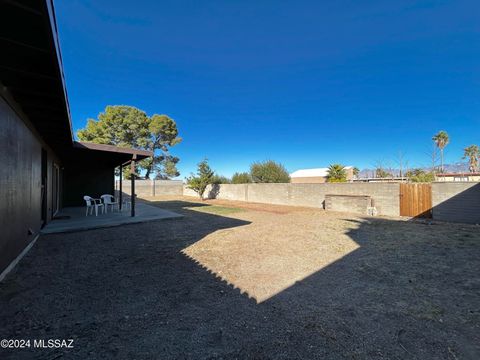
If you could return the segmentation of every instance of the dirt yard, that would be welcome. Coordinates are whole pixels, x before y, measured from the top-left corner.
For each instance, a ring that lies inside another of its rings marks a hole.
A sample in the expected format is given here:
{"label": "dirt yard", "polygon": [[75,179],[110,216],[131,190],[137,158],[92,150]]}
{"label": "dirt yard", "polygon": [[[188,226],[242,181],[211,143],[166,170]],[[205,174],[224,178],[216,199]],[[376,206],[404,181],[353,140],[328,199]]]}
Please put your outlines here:
{"label": "dirt yard", "polygon": [[416,222],[390,218],[365,218],[348,214],[335,214],[313,209],[219,201],[199,202],[190,198],[165,198],[160,201],[151,199],[150,203],[183,214],[183,218],[73,233],[43,236],[17,268],[0,286],[0,339],[74,339],[74,349],[34,349],[0,350],[0,358],[76,359],[225,359],[480,359],[480,227],[458,224]]}

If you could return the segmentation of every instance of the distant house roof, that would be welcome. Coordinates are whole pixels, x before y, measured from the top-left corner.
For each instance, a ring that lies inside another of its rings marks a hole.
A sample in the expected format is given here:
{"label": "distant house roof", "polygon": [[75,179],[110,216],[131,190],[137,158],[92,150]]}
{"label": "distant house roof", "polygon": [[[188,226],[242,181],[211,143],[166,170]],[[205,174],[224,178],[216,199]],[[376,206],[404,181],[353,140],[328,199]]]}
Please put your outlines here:
{"label": "distant house roof", "polygon": [[[314,168],[310,169],[301,169],[294,172],[290,174],[290,177],[294,178],[309,177],[326,177],[328,174],[328,168]],[[346,166],[345,169],[349,169],[354,168],[351,166]]]}
{"label": "distant house roof", "polygon": [[480,176],[480,172],[465,172],[461,173],[439,173],[435,175],[438,177],[453,177],[464,176],[462,177],[471,176]]}

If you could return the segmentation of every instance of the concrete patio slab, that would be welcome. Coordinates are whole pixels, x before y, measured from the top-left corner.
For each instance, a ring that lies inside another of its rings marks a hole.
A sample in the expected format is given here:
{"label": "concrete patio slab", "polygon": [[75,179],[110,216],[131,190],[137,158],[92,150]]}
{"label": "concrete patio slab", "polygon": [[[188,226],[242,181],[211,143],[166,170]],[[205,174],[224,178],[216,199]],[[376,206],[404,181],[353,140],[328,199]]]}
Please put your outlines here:
{"label": "concrete patio slab", "polygon": [[[41,234],[61,233],[81,231],[93,229],[111,227],[129,224],[184,217],[182,215],[153,206],[142,203],[136,203],[136,216],[131,218],[129,210],[111,212],[111,209],[107,214],[91,215],[85,216],[85,207],[68,207],[61,210],[56,217],[59,218],[53,220],[41,230]],[[69,217],[61,219],[59,217]]]}

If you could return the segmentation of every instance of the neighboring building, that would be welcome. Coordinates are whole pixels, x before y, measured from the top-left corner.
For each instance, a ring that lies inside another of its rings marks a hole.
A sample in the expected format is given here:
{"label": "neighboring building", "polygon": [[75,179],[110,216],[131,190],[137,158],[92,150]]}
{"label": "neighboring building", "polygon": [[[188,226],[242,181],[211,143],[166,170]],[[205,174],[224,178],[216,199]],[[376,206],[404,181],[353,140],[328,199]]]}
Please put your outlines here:
{"label": "neighboring building", "polygon": [[357,178],[352,181],[357,182],[408,182],[408,179],[409,178],[396,176],[397,177],[377,178],[373,177],[369,177]]}
{"label": "neighboring building", "polygon": [[463,173],[450,173],[436,174],[436,180],[439,181],[447,181],[451,182],[458,181],[471,181],[476,182],[480,181],[480,172],[468,173],[470,172],[467,172]]}
{"label": "neighboring building", "polygon": [[[314,168],[312,169],[304,169],[298,170],[290,174],[291,183],[325,183],[327,180],[328,172],[328,168]],[[353,170],[353,166],[346,166],[345,170],[347,174],[347,181],[353,181],[354,177]]]}
{"label": "neighboring building", "polygon": [[16,261],[36,239],[42,226],[49,222],[62,206],[83,205],[83,195],[98,196],[105,193],[114,194],[114,168],[151,156],[151,152],[105,145],[99,145],[76,142],[73,137],[54,12],[52,0],[0,2],[1,35],[0,40],[0,227],[0,279],[4,270]]}

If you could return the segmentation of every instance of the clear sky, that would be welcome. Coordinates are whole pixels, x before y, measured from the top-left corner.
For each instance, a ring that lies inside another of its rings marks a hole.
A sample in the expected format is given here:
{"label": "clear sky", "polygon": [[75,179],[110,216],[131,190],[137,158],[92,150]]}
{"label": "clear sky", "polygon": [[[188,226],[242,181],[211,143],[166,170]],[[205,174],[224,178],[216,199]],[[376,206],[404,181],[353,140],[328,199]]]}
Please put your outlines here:
{"label": "clear sky", "polygon": [[300,1],[261,0],[183,1],[57,0],[55,4],[74,130],[84,127],[88,117],[94,118],[108,105],[124,104],[136,106],[150,114],[167,114],[176,120],[184,141],[171,152],[181,158],[179,168],[183,177],[195,169],[195,164],[206,156],[217,172],[228,176],[237,171],[246,171],[252,161],[270,159],[282,162],[291,172],[300,168],[324,167],[334,162],[372,168],[377,160],[394,167],[398,152],[402,151],[410,166],[428,166],[432,134],[443,129],[450,134],[451,142],[446,151],[446,162],[460,162],[463,147],[480,141],[480,0],[426,1]]}

